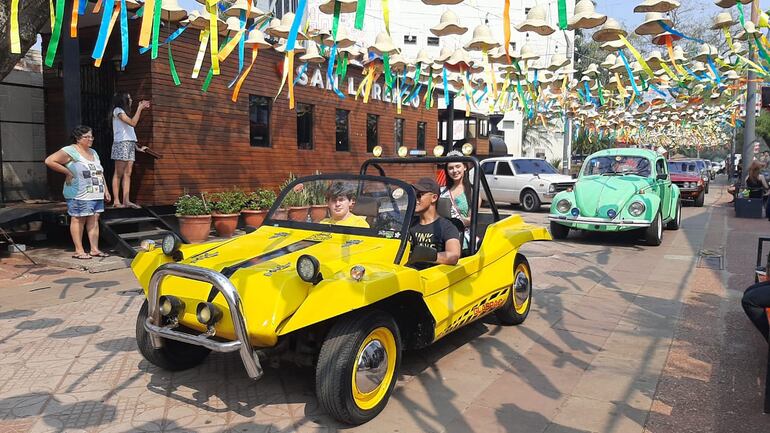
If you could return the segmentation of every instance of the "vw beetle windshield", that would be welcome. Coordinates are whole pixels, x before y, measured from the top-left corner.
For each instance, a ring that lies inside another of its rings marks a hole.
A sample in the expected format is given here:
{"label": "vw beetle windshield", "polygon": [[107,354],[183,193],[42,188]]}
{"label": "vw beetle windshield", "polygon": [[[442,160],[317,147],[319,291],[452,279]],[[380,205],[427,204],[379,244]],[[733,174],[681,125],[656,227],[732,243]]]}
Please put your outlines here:
{"label": "vw beetle windshield", "polygon": [[590,159],[585,165],[583,171],[583,176],[602,175],[610,176],[613,175],[636,175],[644,177],[650,176],[651,172],[651,165],[647,158],[639,156],[634,156],[616,155],[614,156],[598,156]]}
{"label": "vw beetle windshield", "polygon": [[537,159],[523,159],[521,160],[514,160],[513,163],[515,170],[517,174],[556,174],[557,172],[555,168],[551,164],[546,161]]}
{"label": "vw beetle windshield", "polygon": [[[328,176],[302,178],[287,186],[281,193],[268,218],[271,225],[293,227],[317,231],[344,233],[400,239],[406,231],[409,220],[408,213],[413,209],[414,195],[407,184],[386,178],[367,176],[363,177],[349,176],[336,178]],[[411,200],[412,208],[408,207]]]}

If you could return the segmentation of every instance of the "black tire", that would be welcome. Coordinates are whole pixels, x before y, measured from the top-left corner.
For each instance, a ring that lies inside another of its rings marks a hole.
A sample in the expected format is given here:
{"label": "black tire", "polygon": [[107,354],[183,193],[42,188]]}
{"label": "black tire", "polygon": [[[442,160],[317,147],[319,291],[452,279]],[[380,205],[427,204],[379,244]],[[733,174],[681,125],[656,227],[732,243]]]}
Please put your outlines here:
{"label": "black tire", "polygon": [[705,194],[708,194],[709,192],[709,182],[706,182],[705,184],[705,188],[704,190]]}
{"label": "black tire", "polygon": [[570,228],[568,227],[553,221],[550,221],[550,231],[552,238],[558,240],[567,238],[568,234],[569,234]]}
{"label": "black tire", "polygon": [[[525,321],[531,308],[532,296],[532,274],[531,269],[525,256],[521,254],[517,254],[515,258],[513,269],[513,283],[504,304],[497,310],[495,310],[495,314],[499,321],[505,325],[519,325]],[[522,273],[527,281],[517,281]],[[517,283],[526,283],[526,287],[517,287]],[[515,299],[519,300],[518,305],[514,305]]]}
{"label": "black tire", "polygon": [[705,192],[701,192],[697,197],[694,202],[694,206],[697,207],[703,207],[705,199]]}
{"label": "black tire", "polygon": [[531,212],[538,211],[541,207],[541,202],[537,194],[531,189],[527,189],[521,193],[520,200],[520,205],[524,211]]}
{"label": "black tire", "polygon": [[172,371],[179,371],[188,369],[196,366],[202,363],[209,354],[210,350],[202,347],[167,339],[163,339],[165,345],[160,349],[156,349],[152,346],[149,334],[144,328],[144,324],[148,316],[148,303],[145,299],[137,317],[136,328],[136,339],[139,350],[146,360],[155,365],[165,370]]}
{"label": "black tire", "polygon": [[[369,421],[378,415],[386,405],[395,385],[401,358],[401,340],[399,330],[394,320],[389,314],[376,310],[355,313],[338,320],[332,327],[325,339],[320,351],[316,368],[316,392],[319,403],[334,419],[347,424],[359,425]],[[374,393],[369,407],[362,407],[353,396],[358,387],[353,381],[360,352],[365,348],[364,344],[371,335],[380,335],[388,338],[371,337],[382,344],[386,354],[386,372],[382,382],[369,393]],[[389,338],[388,333],[393,339],[393,345],[382,341]],[[395,363],[390,363],[391,356],[395,357]],[[391,351],[387,347],[396,348]]]}
{"label": "black tire", "polygon": [[675,214],[675,216],[672,220],[667,223],[666,228],[668,230],[677,230],[680,228],[681,222],[681,213],[682,207],[681,200],[677,202],[676,216]]}
{"label": "black tire", "polygon": [[657,246],[661,244],[662,240],[662,234],[663,230],[662,223],[662,218],[659,210],[652,223],[649,227],[645,229],[645,240],[648,245],[653,246]]}

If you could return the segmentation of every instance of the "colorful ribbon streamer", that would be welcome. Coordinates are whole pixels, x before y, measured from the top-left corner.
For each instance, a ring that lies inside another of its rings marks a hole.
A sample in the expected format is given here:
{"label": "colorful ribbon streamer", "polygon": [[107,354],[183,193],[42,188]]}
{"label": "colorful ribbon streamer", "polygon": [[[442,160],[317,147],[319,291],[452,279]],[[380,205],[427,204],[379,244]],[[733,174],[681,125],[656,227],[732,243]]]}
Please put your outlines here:
{"label": "colorful ribbon streamer", "polygon": [[[332,85],[333,90],[337,96],[341,99],[345,99],[344,93],[340,91],[338,83],[344,80],[344,77],[340,76],[339,80],[334,80],[334,70],[335,60],[339,54],[338,55],[337,43],[335,42],[330,50],[330,55],[328,64],[327,69],[327,79]],[[340,59],[344,62],[344,73],[346,73],[347,67],[347,57],[339,56]],[[337,67],[338,72],[343,68]]]}
{"label": "colorful ribbon streamer", "polygon": [[[118,4],[118,7],[113,9],[113,11],[108,27],[107,34],[110,35],[118,18],[120,10],[120,4]],[[94,63],[95,67],[100,67],[103,60],[103,56],[95,59]]]}
{"label": "colorful ribbon streamer", "polygon": [[[70,38],[77,38],[78,22],[79,13],[80,5],[80,0],[73,0],[73,4],[71,12],[70,31]],[[83,4],[87,2],[87,0],[83,0]],[[18,3],[18,0],[12,0],[12,2],[15,1]]]}
{"label": "colorful ribbon streamer", "polygon": [[505,0],[504,7],[503,15],[504,27],[504,43],[505,53],[508,60],[510,63],[510,55],[509,51],[510,47],[511,32],[510,9],[510,0]]}
{"label": "colorful ribbon streamer", "polygon": [[152,28],[151,49],[151,59],[156,59],[158,55],[159,38],[160,30],[160,26],[162,11],[162,7],[161,0],[155,0],[155,6],[156,10],[153,16]]}
{"label": "colorful ribbon streamer", "polygon": [[120,0],[120,18],[121,40],[121,70],[124,70],[127,65],[129,58],[129,46],[128,23],[127,9],[126,4],[126,0]]}
{"label": "colorful ribbon streamer", "polygon": [[[299,0],[298,4],[292,25],[287,39],[286,46],[286,50],[290,51],[294,50],[296,43],[297,36],[307,4],[307,0]],[[335,12],[339,2],[335,1]]]}
{"label": "colorful ribbon streamer", "polygon": [[56,0],[55,24],[52,33],[47,49],[45,61],[45,66],[52,67],[60,38],[63,21],[65,5],[65,0]]}
{"label": "colorful ribbon streamer", "polygon": [[218,32],[218,15],[216,5],[216,0],[207,0],[207,7],[210,15],[209,24],[210,49],[211,65],[211,70],[214,75],[220,75],[220,68],[218,55],[219,51]]}
{"label": "colorful ribbon streamer", "polygon": [[199,36],[200,43],[198,51],[191,78],[195,79],[198,78],[207,46],[209,41],[209,29],[202,29]]}
{"label": "colorful ribbon streamer", "polygon": [[170,45],[169,43],[167,47],[168,51],[169,67],[172,78],[175,85],[176,86],[180,86],[181,82],[178,75],[173,58],[171,47],[171,43]]}
{"label": "colorful ribbon streamer", "polygon": [[390,34],[390,16],[389,1],[387,0],[381,0],[382,7],[383,11],[383,17],[387,33]]}
{"label": "colorful ribbon streamer", "polygon": [[358,0],[357,5],[355,19],[355,29],[359,30],[363,29],[364,20],[366,8],[366,0]]}
{"label": "colorful ribbon streamer", "polygon": [[[139,45],[141,47],[149,47],[151,42],[152,26],[154,21],[154,17],[156,6],[156,2],[159,6],[161,0],[146,0],[144,4],[144,11],[140,30]],[[161,14],[159,10],[157,14]]]}
{"label": "colorful ribbon streamer", "polygon": [[675,36],[702,44],[706,43],[704,40],[688,36],[674,29],[661,20],[662,21],[658,21],[658,22],[664,30],[670,33]]}
{"label": "colorful ribbon streamer", "polygon": [[19,0],[11,0],[10,11],[10,33],[11,53],[16,54],[21,54],[21,48],[19,26],[19,20],[18,16],[19,8]]}
{"label": "colorful ribbon streamer", "polygon": [[[104,9],[98,34],[96,43],[91,57],[96,61],[102,58],[105,52],[106,44],[109,38],[110,28],[110,22],[115,4],[113,1],[109,1],[104,5]],[[57,19],[59,14],[57,9]]]}
{"label": "colorful ribbon streamer", "polygon": [[559,30],[566,30],[568,27],[567,13],[567,9],[566,0],[558,0],[558,8]]}
{"label": "colorful ribbon streamer", "polygon": [[650,78],[654,78],[655,74],[654,73],[638,50],[630,44],[630,42],[621,34],[618,35],[619,38],[629,50],[634,57],[640,64],[643,70],[647,73]]}
{"label": "colorful ribbon streamer", "polygon": [[258,46],[254,45],[252,48],[252,52],[251,61],[249,65],[241,75],[236,84],[233,93],[231,97],[231,102],[237,102],[238,97],[243,83],[250,72],[257,58],[258,54]]}

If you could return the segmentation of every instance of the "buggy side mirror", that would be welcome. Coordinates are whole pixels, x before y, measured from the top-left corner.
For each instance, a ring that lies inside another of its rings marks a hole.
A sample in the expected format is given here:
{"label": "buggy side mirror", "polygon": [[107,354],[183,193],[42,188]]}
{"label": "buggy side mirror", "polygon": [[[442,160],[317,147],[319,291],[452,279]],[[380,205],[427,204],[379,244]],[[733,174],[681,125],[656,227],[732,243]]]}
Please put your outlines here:
{"label": "buggy side mirror", "polygon": [[657,180],[666,180],[668,179],[668,175],[663,173],[661,173],[656,176]]}
{"label": "buggy side mirror", "polygon": [[432,263],[436,261],[438,252],[434,249],[430,247],[420,246],[413,246],[407,261],[407,264],[422,263]]}

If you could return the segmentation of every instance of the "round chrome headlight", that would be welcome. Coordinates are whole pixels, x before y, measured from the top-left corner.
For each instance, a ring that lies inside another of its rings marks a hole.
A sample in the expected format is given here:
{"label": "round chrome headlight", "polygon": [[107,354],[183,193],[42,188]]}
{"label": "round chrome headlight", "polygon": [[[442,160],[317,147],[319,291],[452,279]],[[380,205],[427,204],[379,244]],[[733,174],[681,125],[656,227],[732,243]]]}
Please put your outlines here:
{"label": "round chrome headlight", "polygon": [[566,199],[562,199],[557,202],[557,210],[561,213],[568,213],[571,207],[572,206],[570,201]]}
{"label": "round chrome headlight", "polygon": [[683,184],[684,189],[685,188],[691,188],[693,187],[693,183],[685,182]]}
{"label": "round chrome headlight", "polygon": [[211,326],[218,322],[223,317],[222,311],[218,307],[213,304],[209,302],[202,302],[197,305],[196,316],[198,321],[202,324],[209,326]]}
{"label": "round chrome headlight", "polygon": [[365,274],[365,270],[364,266],[360,265],[354,265],[350,270],[350,278],[356,281],[361,281],[363,278]]}
{"label": "round chrome headlight", "polygon": [[181,240],[177,236],[172,233],[169,233],[164,236],[162,243],[162,250],[165,255],[170,255],[179,250],[181,244]]}
{"label": "round chrome headlight", "polygon": [[296,266],[297,272],[301,279],[306,282],[315,283],[319,282],[320,270],[320,265],[317,259],[310,255],[304,254],[298,258]]}
{"label": "round chrome headlight", "polygon": [[646,209],[646,207],[643,202],[638,201],[634,201],[629,207],[629,212],[632,216],[637,217],[638,217],[644,213]]}

